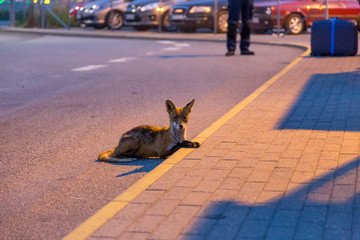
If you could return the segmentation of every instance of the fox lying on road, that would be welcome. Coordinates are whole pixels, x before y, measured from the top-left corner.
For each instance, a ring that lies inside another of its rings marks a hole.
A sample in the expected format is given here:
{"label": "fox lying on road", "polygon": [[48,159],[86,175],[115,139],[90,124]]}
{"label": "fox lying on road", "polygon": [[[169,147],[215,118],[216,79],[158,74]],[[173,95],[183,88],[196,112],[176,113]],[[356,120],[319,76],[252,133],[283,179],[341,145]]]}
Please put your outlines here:
{"label": "fox lying on road", "polygon": [[117,162],[129,162],[137,160],[139,158],[147,158],[154,157],[165,158],[173,153],[182,147],[193,148],[197,148],[201,145],[197,142],[186,141],[186,127],[191,110],[195,100],[195,99],[182,108],[176,108],[174,104],[169,100],[166,101],[166,107],[170,120],[170,126],[163,128],[144,125],[133,128],[122,135],[116,148],[99,154],[98,161]]}

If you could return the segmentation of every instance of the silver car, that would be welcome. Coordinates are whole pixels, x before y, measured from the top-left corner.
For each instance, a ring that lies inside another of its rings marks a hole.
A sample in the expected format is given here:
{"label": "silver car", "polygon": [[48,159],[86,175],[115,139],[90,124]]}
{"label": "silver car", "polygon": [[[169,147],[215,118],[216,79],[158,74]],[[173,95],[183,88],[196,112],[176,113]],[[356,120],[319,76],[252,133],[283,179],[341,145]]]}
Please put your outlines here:
{"label": "silver car", "polygon": [[169,9],[175,4],[181,2],[188,1],[186,0],[135,0],[134,2],[130,3],[126,9],[125,14],[125,25],[131,26],[137,30],[141,31],[142,30],[146,30],[150,28],[158,27],[160,23],[163,31],[168,31],[173,29],[169,21]]}
{"label": "silver car", "polygon": [[111,29],[120,29],[124,24],[124,13],[127,6],[132,0],[96,0],[98,1],[91,2],[87,4],[80,8],[76,15],[76,19],[81,26],[90,26],[96,28],[102,28],[107,27]]}

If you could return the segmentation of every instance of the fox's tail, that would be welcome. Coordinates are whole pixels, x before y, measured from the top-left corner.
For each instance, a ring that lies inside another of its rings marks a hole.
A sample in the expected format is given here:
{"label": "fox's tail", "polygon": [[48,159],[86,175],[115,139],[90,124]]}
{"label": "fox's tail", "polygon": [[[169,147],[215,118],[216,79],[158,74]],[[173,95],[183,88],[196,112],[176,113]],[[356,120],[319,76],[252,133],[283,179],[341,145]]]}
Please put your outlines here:
{"label": "fox's tail", "polygon": [[118,157],[114,149],[104,152],[100,153],[98,159],[100,161],[108,162],[125,163],[135,161],[139,159],[135,158],[118,158]]}

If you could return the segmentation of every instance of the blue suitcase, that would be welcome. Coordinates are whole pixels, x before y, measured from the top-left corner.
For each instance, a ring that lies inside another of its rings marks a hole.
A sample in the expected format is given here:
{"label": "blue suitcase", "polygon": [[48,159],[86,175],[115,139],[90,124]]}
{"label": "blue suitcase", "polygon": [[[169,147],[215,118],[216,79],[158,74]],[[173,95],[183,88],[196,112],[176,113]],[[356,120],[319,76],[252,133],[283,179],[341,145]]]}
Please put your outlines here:
{"label": "blue suitcase", "polygon": [[358,37],[357,28],[354,22],[347,20],[342,20],[334,18],[330,20],[322,20],[314,21],[311,28],[311,46],[312,56],[323,56],[327,55],[336,56],[353,56],[357,54],[358,48]]}

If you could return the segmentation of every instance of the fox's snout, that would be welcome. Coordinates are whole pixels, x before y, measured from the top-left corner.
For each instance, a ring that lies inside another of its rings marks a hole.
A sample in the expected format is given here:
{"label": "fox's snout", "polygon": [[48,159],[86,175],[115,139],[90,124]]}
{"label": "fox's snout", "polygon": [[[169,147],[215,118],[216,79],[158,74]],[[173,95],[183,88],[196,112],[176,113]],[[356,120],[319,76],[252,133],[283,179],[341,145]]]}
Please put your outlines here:
{"label": "fox's snout", "polygon": [[185,129],[186,125],[183,123],[179,123],[179,124],[175,122],[173,122],[173,127],[178,130],[180,130]]}

